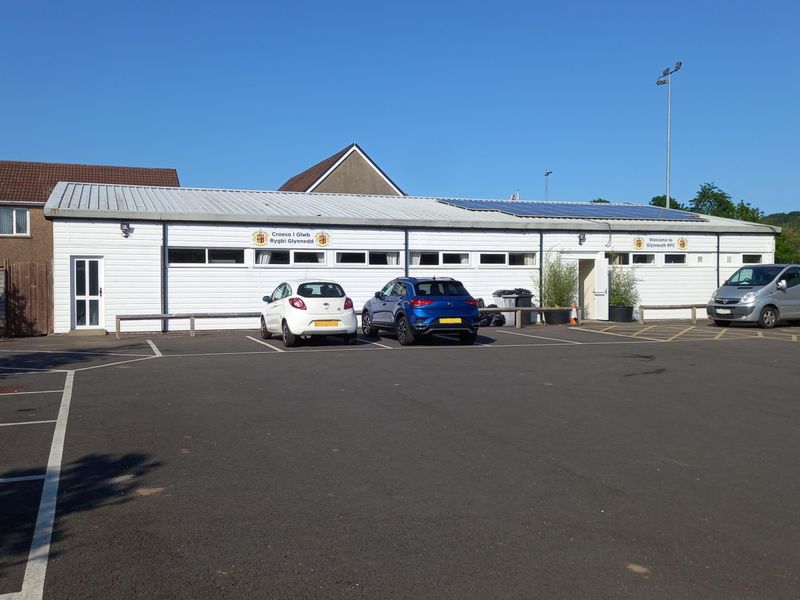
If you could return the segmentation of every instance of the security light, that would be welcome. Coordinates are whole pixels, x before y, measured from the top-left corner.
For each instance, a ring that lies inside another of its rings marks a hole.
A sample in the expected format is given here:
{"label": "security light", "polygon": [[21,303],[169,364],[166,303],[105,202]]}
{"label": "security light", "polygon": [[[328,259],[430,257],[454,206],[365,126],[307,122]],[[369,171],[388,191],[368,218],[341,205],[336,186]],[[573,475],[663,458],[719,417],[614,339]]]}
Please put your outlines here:
{"label": "security light", "polygon": [[120,229],[123,237],[128,238],[131,234],[133,231],[133,227],[129,224],[131,223],[121,223],[120,225]]}

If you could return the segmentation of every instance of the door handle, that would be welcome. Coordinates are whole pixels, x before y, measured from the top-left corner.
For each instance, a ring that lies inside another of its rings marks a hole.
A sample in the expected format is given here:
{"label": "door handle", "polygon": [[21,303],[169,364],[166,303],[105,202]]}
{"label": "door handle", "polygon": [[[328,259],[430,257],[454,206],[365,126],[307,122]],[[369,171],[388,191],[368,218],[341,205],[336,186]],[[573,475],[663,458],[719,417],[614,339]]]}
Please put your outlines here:
{"label": "door handle", "polygon": [[101,286],[99,289],[99,296],[102,297],[103,295],[103,289]]}

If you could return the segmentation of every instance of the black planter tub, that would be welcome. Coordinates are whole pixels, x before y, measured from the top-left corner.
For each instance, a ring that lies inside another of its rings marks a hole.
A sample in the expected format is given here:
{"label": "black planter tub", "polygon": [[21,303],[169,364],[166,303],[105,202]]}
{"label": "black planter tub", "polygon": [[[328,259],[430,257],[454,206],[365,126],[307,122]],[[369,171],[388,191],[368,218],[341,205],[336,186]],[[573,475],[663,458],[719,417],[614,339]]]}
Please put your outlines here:
{"label": "black planter tub", "polygon": [[633,322],[633,307],[621,306],[609,306],[609,321],[618,322]]}

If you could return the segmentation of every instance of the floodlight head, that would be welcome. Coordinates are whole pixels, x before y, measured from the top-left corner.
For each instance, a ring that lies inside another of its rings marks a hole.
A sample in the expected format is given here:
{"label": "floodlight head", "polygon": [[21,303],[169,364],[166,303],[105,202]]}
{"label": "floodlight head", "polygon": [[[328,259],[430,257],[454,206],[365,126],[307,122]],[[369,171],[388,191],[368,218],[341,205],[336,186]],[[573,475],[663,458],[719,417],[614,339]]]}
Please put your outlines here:
{"label": "floodlight head", "polygon": [[660,79],[656,81],[657,85],[664,85],[668,83],[667,80],[663,79]]}
{"label": "floodlight head", "polygon": [[682,63],[683,62],[679,61],[675,64],[675,69],[673,70],[677,71],[681,69]]}
{"label": "floodlight head", "polygon": [[549,169],[546,169],[544,173],[545,176],[549,176],[553,171]]}
{"label": "floodlight head", "polygon": [[668,76],[670,71],[670,69],[669,68],[665,68],[662,72],[662,76]]}

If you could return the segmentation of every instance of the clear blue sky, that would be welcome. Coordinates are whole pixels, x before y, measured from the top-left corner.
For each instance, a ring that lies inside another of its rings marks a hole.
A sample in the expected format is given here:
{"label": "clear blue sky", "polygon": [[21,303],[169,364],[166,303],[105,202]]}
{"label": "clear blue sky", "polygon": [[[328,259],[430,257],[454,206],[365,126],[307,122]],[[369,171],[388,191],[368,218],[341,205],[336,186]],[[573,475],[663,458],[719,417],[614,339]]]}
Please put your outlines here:
{"label": "clear blue sky", "polygon": [[3,3],[0,21],[0,159],[176,167],[186,186],[275,189],[291,176],[356,140],[401,187],[410,194],[502,198],[519,189],[523,199],[543,199],[543,169],[551,167],[550,199],[586,201],[600,196],[613,201],[645,202],[664,191],[667,90],[654,84],[662,69],[680,59],[685,64],[673,83],[672,192],[685,203],[706,180],[768,212],[800,210],[800,79],[798,75],[800,6],[797,1],[633,2],[222,2],[75,2],[29,0]]}

